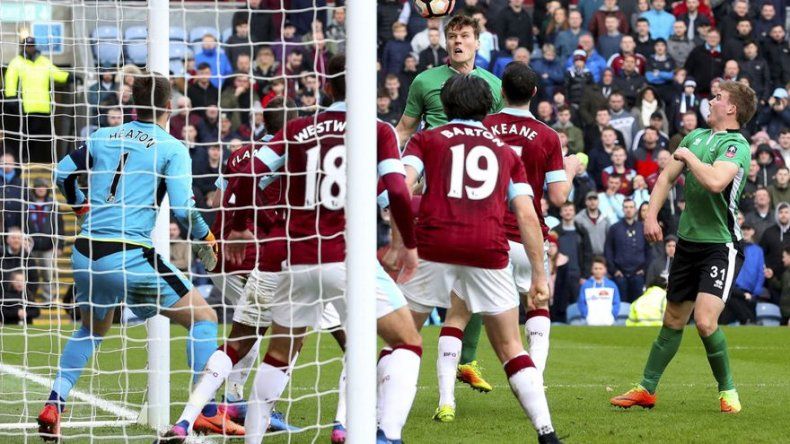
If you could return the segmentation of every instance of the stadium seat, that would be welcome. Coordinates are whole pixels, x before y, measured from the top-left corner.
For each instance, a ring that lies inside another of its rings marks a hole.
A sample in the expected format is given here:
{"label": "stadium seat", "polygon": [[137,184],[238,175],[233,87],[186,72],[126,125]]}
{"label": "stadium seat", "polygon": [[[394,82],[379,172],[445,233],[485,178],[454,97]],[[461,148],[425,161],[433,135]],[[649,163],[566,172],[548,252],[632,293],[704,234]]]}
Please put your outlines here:
{"label": "stadium seat", "polygon": [[767,326],[780,326],[782,318],[780,307],[772,303],[759,302],[756,306],[756,321],[758,325]]}
{"label": "stadium seat", "polygon": [[121,40],[120,32],[118,28],[114,26],[100,26],[91,31],[91,40],[94,59],[99,66],[115,66],[119,64],[121,60],[123,51]]}
{"label": "stadium seat", "polygon": [[202,26],[191,29],[189,35],[189,42],[197,42],[201,40],[206,34],[210,34],[219,40],[220,34],[216,28],[207,26]]}
{"label": "stadium seat", "polygon": [[143,26],[132,26],[127,28],[124,34],[124,41],[137,40],[146,40],[148,35],[147,34],[147,27]]}
{"label": "stadium seat", "polygon": [[171,41],[170,43],[169,60],[178,60],[183,61],[192,51],[188,44],[184,42],[176,41]]}
{"label": "stadium seat", "polygon": [[132,40],[126,42],[126,55],[128,59],[133,63],[138,66],[145,66],[147,62],[147,42],[144,40]]}
{"label": "stadium seat", "polygon": [[566,310],[567,322],[571,325],[586,325],[586,320],[582,316],[576,303],[568,305]]}
{"label": "stadium seat", "polygon": [[614,325],[624,326],[629,316],[631,304],[626,302],[621,302],[619,308],[619,312],[615,320]]}
{"label": "stadium seat", "polygon": [[187,42],[187,34],[184,28],[178,27],[171,27],[169,33],[169,41],[176,41]]}
{"label": "stadium seat", "polygon": [[221,42],[226,43],[229,38],[229,37],[233,35],[233,28],[229,27],[223,30],[221,36]]}
{"label": "stadium seat", "polygon": [[185,71],[183,63],[181,60],[170,60],[169,64],[169,68],[172,76],[180,76],[184,75]]}

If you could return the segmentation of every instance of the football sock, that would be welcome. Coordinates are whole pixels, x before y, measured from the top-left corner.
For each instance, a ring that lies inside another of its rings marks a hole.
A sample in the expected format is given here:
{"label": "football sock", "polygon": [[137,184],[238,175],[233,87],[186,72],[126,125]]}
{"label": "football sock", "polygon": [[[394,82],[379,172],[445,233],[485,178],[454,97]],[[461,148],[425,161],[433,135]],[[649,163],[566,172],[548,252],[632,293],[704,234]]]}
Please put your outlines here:
{"label": "football sock", "polygon": [[248,353],[236,362],[230,374],[227,379],[226,388],[227,393],[225,398],[230,402],[243,400],[244,387],[249,376],[258,357],[261,338],[258,338],[253,346]]}
{"label": "football sock", "polygon": [[457,328],[453,327],[442,327],[438,343],[437,372],[440,398],[439,401],[439,406],[448,405],[455,407],[454,389],[459,361],[462,347],[462,340],[465,336],[464,332]]}
{"label": "football sock", "polygon": [[384,400],[383,411],[381,415],[380,428],[389,440],[400,440],[402,428],[404,427],[416,394],[422,350],[421,346],[399,345],[393,350],[389,364],[386,368],[382,392]]}
{"label": "football sock", "polygon": [[95,349],[99,347],[103,338],[99,336],[95,336],[91,337],[91,332],[84,326],[82,326],[74,332],[66,344],[61,355],[57,374],[54,382],[52,388],[48,403],[57,405],[61,413],[65,408],[65,402],[71,390],[76,383],[88,361],[91,357]]}
{"label": "football sock", "polygon": [[463,332],[463,344],[460,359],[460,364],[466,364],[476,360],[478,344],[482,330],[482,318],[480,314],[473,314]]}
{"label": "football sock", "polygon": [[384,399],[383,394],[384,378],[386,374],[386,367],[388,364],[393,350],[389,347],[383,347],[380,352],[377,364],[377,422],[380,422],[381,416],[383,409],[383,401]]}
{"label": "football sock", "polygon": [[193,424],[199,413],[203,413],[206,417],[212,417],[216,415],[217,411],[216,405],[213,401],[216,392],[233,368],[234,361],[238,361],[235,350],[229,347],[227,349],[227,353],[223,351],[224,347],[220,347],[210,356],[200,377],[197,384],[194,386],[182,413],[177,422],[185,421],[189,424]]}
{"label": "football sock", "polygon": [[527,312],[527,319],[525,323],[525,331],[528,344],[528,351],[531,358],[539,372],[544,372],[549,350],[549,337],[551,324],[549,311],[546,309],[535,309]]}
{"label": "football sock", "polygon": [[286,386],[289,378],[286,372],[290,365],[266,354],[255,376],[249,400],[247,413],[245,421],[245,444],[259,444],[262,440],[264,433],[268,427],[270,420],[270,416],[276,402],[280,397]]}
{"label": "football sock", "polygon": [[643,378],[640,384],[651,393],[655,393],[660,379],[665,369],[676,353],[682,340],[683,329],[677,330],[662,326],[658,336],[653,344],[643,372]]}
{"label": "football sock", "polygon": [[512,390],[524,410],[533,424],[539,435],[543,435],[553,432],[553,428],[543,385],[543,380],[540,372],[536,369],[532,360],[526,352],[521,353],[504,364],[504,368]]}
{"label": "football sock", "polygon": [[344,366],[339,379],[338,386],[338,400],[336,412],[335,421],[345,426],[346,422],[346,370]]}
{"label": "football sock", "polygon": [[196,321],[192,326],[187,337],[186,343],[187,357],[189,365],[192,370],[193,378],[193,385],[197,382],[209,358],[217,350],[217,338],[218,326],[216,322],[208,321]]}
{"label": "football sock", "polygon": [[707,353],[707,357],[715,378],[718,383],[718,391],[731,390],[735,388],[729,363],[729,359],[726,338],[722,330],[719,327],[711,336],[701,338]]}

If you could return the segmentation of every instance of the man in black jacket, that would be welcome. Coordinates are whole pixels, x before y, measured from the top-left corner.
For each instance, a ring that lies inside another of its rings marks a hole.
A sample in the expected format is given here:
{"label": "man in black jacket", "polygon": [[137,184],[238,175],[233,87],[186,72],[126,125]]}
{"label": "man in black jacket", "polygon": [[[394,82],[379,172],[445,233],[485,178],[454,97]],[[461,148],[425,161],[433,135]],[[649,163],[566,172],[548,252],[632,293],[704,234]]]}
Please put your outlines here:
{"label": "man in black jacket", "polygon": [[782,25],[774,25],[769,32],[769,37],[763,43],[762,52],[770,68],[771,76],[772,84],[783,85],[790,81],[790,44],[785,40],[786,32]]}
{"label": "man in black jacket", "polygon": [[553,230],[557,234],[559,254],[563,256],[562,262],[558,258],[556,284],[555,288],[554,301],[551,307],[551,318],[556,319],[565,319],[568,304],[576,300],[581,282],[589,276],[592,259],[592,248],[589,235],[585,229],[574,220],[576,214],[574,204],[567,201],[560,209],[561,223]]}
{"label": "man in black jacket", "polygon": [[694,48],[689,55],[685,65],[688,77],[694,78],[697,83],[697,92],[706,97],[710,91],[710,84],[713,79],[721,76],[723,72],[724,62],[721,52],[721,36],[718,30],[711,28],[706,37],[706,42]]}
{"label": "man in black jacket", "polygon": [[509,37],[517,37],[519,40],[519,45],[525,47],[531,52],[533,49],[533,22],[530,15],[523,6],[525,0],[509,0],[509,6],[498,13],[496,21],[496,31],[500,42],[504,42]]}

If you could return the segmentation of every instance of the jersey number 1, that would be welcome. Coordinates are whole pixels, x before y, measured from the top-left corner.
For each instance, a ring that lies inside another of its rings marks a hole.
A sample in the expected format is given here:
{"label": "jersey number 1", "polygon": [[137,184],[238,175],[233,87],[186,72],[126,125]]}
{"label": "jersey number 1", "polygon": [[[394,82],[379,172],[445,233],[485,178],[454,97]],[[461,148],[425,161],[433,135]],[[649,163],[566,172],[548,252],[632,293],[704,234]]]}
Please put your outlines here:
{"label": "jersey number 1", "polygon": [[108,196],[105,202],[111,203],[115,202],[117,189],[119,182],[127,161],[130,152],[124,152],[121,157],[111,184],[110,191]]}
{"label": "jersey number 1", "polygon": [[[498,161],[493,151],[485,146],[476,146],[470,149],[464,160],[465,147],[462,143],[451,147],[452,161],[450,183],[450,188],[447,195],[452,198],[462,198],[464,191],[470,200],[481,200],[490,196],[495,189],[499,172]],[[463,185],[465,175],[475,182],[482,182],[476,187]],[[480,168],[480,159],[486,159],[486,168]]]}

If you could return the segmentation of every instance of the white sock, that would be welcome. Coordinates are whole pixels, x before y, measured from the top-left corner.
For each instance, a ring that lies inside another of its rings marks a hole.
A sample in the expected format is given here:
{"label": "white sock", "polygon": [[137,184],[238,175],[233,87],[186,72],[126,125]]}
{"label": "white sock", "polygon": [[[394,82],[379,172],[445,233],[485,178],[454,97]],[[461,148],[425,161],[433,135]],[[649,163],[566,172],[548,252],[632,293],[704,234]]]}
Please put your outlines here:
{"label": "white sock", "polygon": [[384,380],[386,373],[386,368],[390,360],[392,351],[391,347],[383,347],[380,353],[377,365],[377,423],[380,423],[381,419],[381,415],[384,408],[384,398],[383,394]]}
{"label": "white sock", "polygon": [[257,444],[262,442],[263,436],[269,425],[271,413],[276,402],[282,394],[289,380],[289,375],[285,371],[289,364],[281,363],[267,355],[259,366],[256,374],[248,403],[248,409],[245,421],[245,444]]}
{"label": "white sock", "polygon": [[344,364],[339,380],[338,385],[338,400],[335,421],[341,424],[345,427],[346,423],[346,369]]}
{"label": "white sock", "polygon": [[399,440],[414,400],[416,394],[422,350],[420,346],[412,348],[395,348],[391,355],[392,358],[386,368],[382,391],[384,400],[380,423],[380,427],[386,437],[390,440]]}
{"label": "white sock", "polygon": [[528,349],[529,355],[533,361],[535,366],[542,375],[545,369],[549,350],[549,339],[551,323],[548,310],[542,309],[536,309],[527,313],[527,319],[525,325],[525,331],[528,344]]}
{"label": "white sock", "polygon": [[177,422],[187,421],[191,426],[203,408],[215,395],[217,391],[231,371],[233,364],[231,358],[223,351],[217,350],[210,356],[198,381],[193,388],[192,392],[182,413]]}
{"label": "white sock", "polygon": [[244,387],[258,357],[261,338],[258,338],[253,346],[246,355],[235,364],[232,371],[227,379],[226,388],[226,399],[229,401],[239,401],[244,399]]}
{"label": "white sock", "polygon": [[540,436],[553,431],[550,414],[543,386],[543,378],[528,355],[525,352],[509,360],[504,366],[512,390]]}
{"label": "white sock", "polygon": [[457,372],[457,367],[459,363],[461,354],[463,333],[461,330],[453,327],[442,327],[438,343],[437,372],[439,388],[439,406],[449,405],[455,408],[454,390]]}

